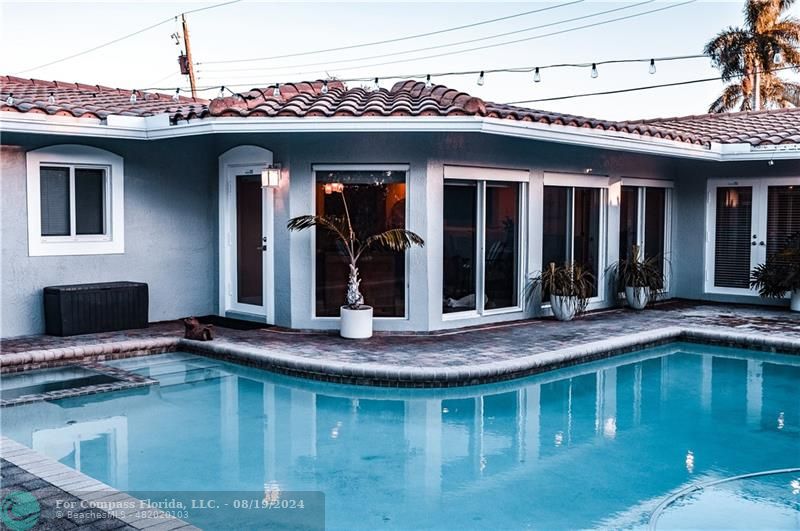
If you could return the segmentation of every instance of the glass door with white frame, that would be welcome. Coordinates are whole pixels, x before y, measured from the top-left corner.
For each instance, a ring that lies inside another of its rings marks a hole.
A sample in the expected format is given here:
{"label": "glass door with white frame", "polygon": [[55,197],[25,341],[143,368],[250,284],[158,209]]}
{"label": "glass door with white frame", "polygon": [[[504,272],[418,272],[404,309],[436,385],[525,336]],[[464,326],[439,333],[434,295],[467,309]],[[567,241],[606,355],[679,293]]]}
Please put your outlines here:
{"label": "glass door with white frame", "polygon": [[706,261],[706,292],[716,293],[754,295],[749,286],[750,273],[754,267],[766,261],[768,257],[781,250],[792,236],[800,233],[800,178],[776,178],[741,181],[709,180]]}
{"label": "glass door with white frame", "polygon": [[521,270],[522,208],[524,184],[519,182],[510,182],[490,180],[469,180],[447,179],[444,186],[443,217],[443,297],[442,310],[444,314],[462,314],[466,312],[480,315],[489,313],[519,309],[521,305]]}
{"label": "glass door with white frame", "polygon": [[622,186],[620,197],[620,222],[619,255],[620,259],[629,257],[634,245],[639,246],[640,258],[648,258],[658,259],[656,265],[663,272],[667,271],[668,247],[669,206],[671,190],[665,187],[641,186]]}

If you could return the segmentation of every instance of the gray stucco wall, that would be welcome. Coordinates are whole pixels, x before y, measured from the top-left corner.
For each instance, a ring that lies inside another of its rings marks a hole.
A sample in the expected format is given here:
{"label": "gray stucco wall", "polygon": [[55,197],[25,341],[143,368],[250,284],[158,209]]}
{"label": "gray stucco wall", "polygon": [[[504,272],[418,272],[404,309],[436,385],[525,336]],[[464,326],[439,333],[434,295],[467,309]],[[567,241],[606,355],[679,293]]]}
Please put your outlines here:
{"label": "gray stucco wall", "polygon": [[[436,133],[410,133],[262,134],[193,137],[163,141],[127,141],[17,135],[3,135],[1,194],[2,198],[2,324],[1,337],[43,332],[41,289],[46,285],[114,280],[137,280],[150,283],[151,321],[220,312],[218,281],[218,156],[234,146],[253,145],[269,149],[288,177],[274,196],[275,323],[293,328],[338,328],[337,320],[313,318],[313,253],[311,232],[290,234],[285,228],[290,217],[314,212],[313,164],[408,164],[408,195],[411,212],[406,227],[424,236],[426,249],[412,249],[407,257],[408,319],[376,319],[377,330],[425,330],[517,319],[531,314],[522,312],[444,322],[441,315],[442,184],[445,164],[530,170],[527,248],[523,250],[527,273],[539,270],[541,262],[542,179],[545,172],[562,172],[583,175],[591,167],[591,177],[600,180],[632,178],[674,180],[672,227],[672,297],[761,303],[758,297],[732,297],[703,293],[705,207],[707,178],[716,177],[800,176],[800,161],[776,161],[773,167],[760,163],[706,163],[478,134]],[[71,257],[28,257],[24,151],[61,143],[78,143],[107,149],[125,158],[125,254]],[[618,259],[618,213],[615,204],[608,204],[607,264]],[[601,306],[614,303],[610,296]]]}
{"label": "gray stucco wall", "polygon": [[[42,288],[49,285],[124,280],[148,282],[150,289],[150,320],[155,321],[190,315],[204,315],[216,312],[217,185],[216,155],[207,148],[208,141],[200,138],[151,142],[81,139],[3,134],[2,142],[0,180],[2,240],[2,338],[44,332]],[[95,146],[115,153],[125,158],[125,253],[115,255],[28,257],[25,151],[45,146],[73,143]]]}

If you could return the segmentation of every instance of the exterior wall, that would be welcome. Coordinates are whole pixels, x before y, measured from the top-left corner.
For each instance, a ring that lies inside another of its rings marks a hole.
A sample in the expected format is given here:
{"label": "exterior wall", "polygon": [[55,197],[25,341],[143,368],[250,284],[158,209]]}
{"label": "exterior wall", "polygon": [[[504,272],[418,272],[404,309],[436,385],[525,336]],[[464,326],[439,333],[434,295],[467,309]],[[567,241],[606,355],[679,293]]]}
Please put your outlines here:
{"label": "exterior wall", "polygon": [[[685,298],[760,303],[759,297],[738,297],[704,294],[704,237],[707,178],[720,177],[800,176],[800,162],[715,163],[666,158],[472,133],[385,133],[267,134],[222,135],[157,141],[127,141],[12,134],[3,136],[2,161],[2,285],[2,337],[43,332],[41,289],[48,285],[118,280],[142,280],[150,285],[150,319],[157,320],[224,312],[219,306],[219,193],[218,156],[235,146],[254,145],[267,149],[284,169],[282,186],[274,192],[274,248],[275,324],[292,328],[336,329],[338,319],[314,318],[314,256],[312,231],[290,234],[285,227],[291,217],[314,212],[313,164],[408,164],[407,194],[410,211],[406,226],[425,238],[425,248],[409,250],[406,274],[408,294],[407,319],[375,319],[377,330],[432,330],[518,319],[531,315],[535,309],[474,318],[443,321],[441,312],[443,227],[442,212],[444,165],[452,165],[529,170],[527,243],[523,249],[523,269],[528,275],[541,269],[541,229],[544,172],[562,172],[606,182],[625,182],[626,178],[674,180],[671,238],[671,295]],[[125,254],[119,255],[48,257],[28,257],[24,151],[62,143],[78,143],[106,149],[125,158]],[[606,265],[617,261],[619,228],[618,183],[608,188]],[[615,299],[610,295],[592,307],[611,306]]]}
{"label": "exterior wall", "polygon": [[[207,147],[208,141],[200,138],[143,142],[4,134],[0,168],[2,243],[2,316],[0,336],[7,337],[44,332],[42,288],[51,285],[123,280],[140,281],[150,284],[150,321],[215,313],[217,297],[216,256],[217,239],[216,206],[217,202],[216,159]],[[74,256],[28,257],[25,151],[45,146],[70,143],[96,146],[124,157],[125,254]]]}

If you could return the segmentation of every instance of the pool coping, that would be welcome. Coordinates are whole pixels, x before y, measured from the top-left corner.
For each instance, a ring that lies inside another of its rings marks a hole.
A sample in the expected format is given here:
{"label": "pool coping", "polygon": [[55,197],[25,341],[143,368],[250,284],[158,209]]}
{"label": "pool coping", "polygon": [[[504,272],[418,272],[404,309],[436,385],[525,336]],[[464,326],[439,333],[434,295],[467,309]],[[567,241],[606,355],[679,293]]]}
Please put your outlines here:
{"label": "pool coping", "polygon": [[[48,483],[57,489],[78,499],[82,505],[105,512],[114,518],[136,529],[146,529],[150,531],[167,531],[171,530],[192,531],[200,531],[197,527],[153,507],[147,503],[77,471],[8,437],[0,436],[0,458]],[[117,515],[114,509],[109,510],[106,504],[110,502],[120,507],[130,506],[146,512],[147,516],[139,517],[134,513]]]}
{"label": "pool coping", "polygon": [[744,348],[768,352],[800,355],[800,338],[774,336],[761,333],[747,333],[709,328],[691,328],[672,326],[619,336],[559,349],[527,355],[514,359],[474,365],[423,367],[413,367],[374,363],[356,363],[322,359],[312,359],[272,348],[267,349],[215,340],[206,342],[176,338],[155,338],[85,346],[23,352],[0,356],[0,369],[3,373],[57,365],[82,360],[99,361],[181,350],[289,376],[336,383],[382,387],[405,387],[428,388],[456,387],[499,382],[632,352],[639,349],[680,341]]}

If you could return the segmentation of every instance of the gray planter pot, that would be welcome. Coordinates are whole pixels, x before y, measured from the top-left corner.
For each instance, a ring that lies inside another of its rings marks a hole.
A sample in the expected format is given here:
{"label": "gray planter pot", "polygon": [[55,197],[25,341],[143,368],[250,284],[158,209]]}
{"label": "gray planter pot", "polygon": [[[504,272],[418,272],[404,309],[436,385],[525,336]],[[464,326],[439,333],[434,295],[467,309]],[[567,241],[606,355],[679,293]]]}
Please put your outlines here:
{"label": "gray planter pot", "polygon": [[650,299],[650,289],[646,287],[626,287],[625,290],[626,301],[631,308],[635,310],[644,310]]}
{"label": "gray planter pot", "polygon": [[577,297],[571,296],[564,296],[550,295],[551,308],[556,319],[563,321],[571,321],[575,316],[577,311],[578,303]]}

